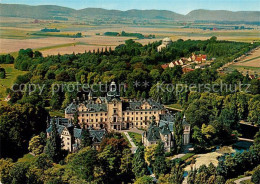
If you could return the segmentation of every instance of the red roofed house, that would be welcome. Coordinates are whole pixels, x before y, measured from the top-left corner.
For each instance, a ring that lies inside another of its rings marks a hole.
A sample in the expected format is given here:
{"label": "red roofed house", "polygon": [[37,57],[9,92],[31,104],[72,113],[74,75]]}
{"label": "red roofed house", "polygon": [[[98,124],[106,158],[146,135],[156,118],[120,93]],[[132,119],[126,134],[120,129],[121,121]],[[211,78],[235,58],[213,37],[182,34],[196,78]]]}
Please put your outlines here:
{"label": "red roofed house", "polygon": [[195,60],[196,63],[201,63],[202,61],[202,57],[200,55],[199,57],[197,56]]}
{"label": "red roofed house", "polygon": [[202,61],[206,61],[207,59],[207,55],[202,55]]}
{"label": "red roofed house", "polygon": [[165,69],[169,67],[169,64],[167,63],[160,66],[164,69]]}
{"label": "red roofed house", "polygon": [[193,69],[188,68],[184,68],[182,69],[183,73],[187,73],[195,70]]}

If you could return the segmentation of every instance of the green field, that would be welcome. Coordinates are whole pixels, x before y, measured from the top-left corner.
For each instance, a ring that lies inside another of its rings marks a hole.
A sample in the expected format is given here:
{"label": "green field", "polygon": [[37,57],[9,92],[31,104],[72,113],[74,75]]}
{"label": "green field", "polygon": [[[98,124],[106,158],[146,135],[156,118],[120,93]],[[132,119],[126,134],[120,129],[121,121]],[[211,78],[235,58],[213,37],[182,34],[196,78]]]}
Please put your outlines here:
{"label": "green field", "polygon": [[128,132],[129,135],[132,139],[136,146],[142,141],[142,135],[137,133],[132,132]]}
{"label": "green field", "polygon": [[179,104],[169,104],[171,105],[166,105],[166,107],[174,109],[181,111],[183,110],[182,106]]}
{"label": "green field", "polygon": [[6,71],[6,78],[4,79],[0,79],[0,102],[2,102],[4,98],[5,98],[7,94],[6,93],[6,89],[11,87],[15,81],[17,77],[17,76],[25,74],[27,72],[16,70],[18,69],[15,69],[13,64],[0,64],[0,67],[4,68]]}

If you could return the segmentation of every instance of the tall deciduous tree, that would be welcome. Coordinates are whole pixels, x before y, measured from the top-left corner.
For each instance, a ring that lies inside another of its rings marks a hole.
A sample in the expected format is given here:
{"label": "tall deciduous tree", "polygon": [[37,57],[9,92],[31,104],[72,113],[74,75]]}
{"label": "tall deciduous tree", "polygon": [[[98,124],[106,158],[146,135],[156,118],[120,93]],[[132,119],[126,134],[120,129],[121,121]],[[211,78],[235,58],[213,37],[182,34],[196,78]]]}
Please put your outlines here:
{"label": "tall deciduous tree", "polygon": [[44,145],[45,141],[38,135],[36,136],[35,136],[30,140],[29,145],[29,149],[28,147],[29,151],[31,151],[34,155],[38,155],[42,153],[44,149]]}

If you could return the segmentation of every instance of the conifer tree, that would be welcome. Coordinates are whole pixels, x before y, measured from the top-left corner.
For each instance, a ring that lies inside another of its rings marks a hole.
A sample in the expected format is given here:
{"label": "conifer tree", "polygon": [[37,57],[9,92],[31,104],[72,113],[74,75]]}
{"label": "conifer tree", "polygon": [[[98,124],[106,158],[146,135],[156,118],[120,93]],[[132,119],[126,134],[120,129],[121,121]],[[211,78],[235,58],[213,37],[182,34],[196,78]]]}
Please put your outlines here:
{"label": "conifer tree", "polygon": [[153,166],[153,170],[157,178],[161,174],[165,174],[167,166],[166,164],[165,157],[164,144],[160,141],[157,146],[155,152],[155,160]]}
{"label": "conifer tree", "polygon": [[78,111],[77,109],[73,117],[73,123],[75,127],[79,128],[80,126],[79,125],[79,121],[78,117],[79,117]]}
{"label": "conifer tree", "polygon": [[88,146],[92,146],[92,142],[93,143],[91,136],[90,138],[90,133],[88,129],[85,129],[85,126],[83,126],[82,132],[81,145],[80,143],[82,149],[83,148]]}
{"label": "conifer tree", "polygon": [[141,177],[147,174],[148,174],[147,165],[145,162],[144,155],[144,146],[139,146],[137,149],[133,159],[133,164],[132,162],[133,168],[133,172],[136,177],[137,178]]}
{"label": "conifer tree", "polygon": [[54,121],[52,121],[51,125],[52,131],[51,129],[51,134],[47,141],[45,148],[45,150],[44,150],[49,159],[53,161],[54,162],[58,163],[60,161],[61,157],[61,139],[56,127]]}

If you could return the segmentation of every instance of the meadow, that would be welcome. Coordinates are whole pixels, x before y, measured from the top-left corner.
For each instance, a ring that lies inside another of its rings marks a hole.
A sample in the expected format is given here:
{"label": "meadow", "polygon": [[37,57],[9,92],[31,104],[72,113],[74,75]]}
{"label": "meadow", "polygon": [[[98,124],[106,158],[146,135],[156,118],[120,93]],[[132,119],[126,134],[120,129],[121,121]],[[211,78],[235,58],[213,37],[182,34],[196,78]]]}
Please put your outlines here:
{"label": "meadow", "polygon": [[4,79],[0,79],[0,104],[3,103],[4,98],[7,96],[6,91],[6,89],[11,87],[15,81],[17,77],[17,76],[25,74],[26,72],[15,69],[13,64],[0,64],[0,67],[5,69],[6,71],[6,78]]}

